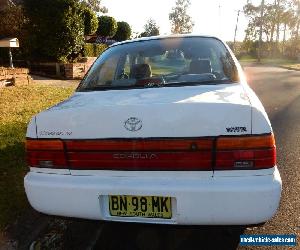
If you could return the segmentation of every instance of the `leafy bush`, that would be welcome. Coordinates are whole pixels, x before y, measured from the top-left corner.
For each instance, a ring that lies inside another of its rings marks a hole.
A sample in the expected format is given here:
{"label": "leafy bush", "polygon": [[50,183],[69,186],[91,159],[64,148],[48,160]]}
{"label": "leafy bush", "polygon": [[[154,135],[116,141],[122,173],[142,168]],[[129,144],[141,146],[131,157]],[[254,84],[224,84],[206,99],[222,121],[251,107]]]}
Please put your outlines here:
{"label": "leafy bush", "polygon": [[117,30],[117,24],[116,20],[112,17],[108,16],[102,16],[98,17],[98,28],[96,34],[105,37],[112,37],[116,34]]}
{"label": "leafy bush", "polygon": [[30,57],[34,57],[38,59],[50,60],[56,60],[64,62],[72,57],[76,57],[81,50],[84,44],[84,26],[82,8],[80,2],[76,0],[27,0],[23,2],[26,14],[29,19],[28,26],[27,24],[28,35],[26,43]]}
{"label": "leafy bush", "polygon": [[86,43],[84,46],[83,55],[86,57],[98,57],[107,47],[107,45],[103,44],[96,44]]}
{"label": "leafy bush", "polygon": [[89,8],[90,7],[84,6],[83,8],[84,26],[84,34],[87,35],[93,34],[97,31],[98,25],[98,19],[94,11]]}
{"label": "leafy bush", "polygon": [[25,22],[24,14],[22,9],[21,6],[9,5],[8,7],[1,10],[0,11],[0,33],[2,36],[13,37],[17,37],[19,40],[22,35],[22,29]]}
{"label": "leafy bush", "polygon": [[117,22],[117,31],[114,37],[112,38],[117,41],[121,41],[128,40],[130,38],[131,34],[131,29],[130,25],[126,22]]}

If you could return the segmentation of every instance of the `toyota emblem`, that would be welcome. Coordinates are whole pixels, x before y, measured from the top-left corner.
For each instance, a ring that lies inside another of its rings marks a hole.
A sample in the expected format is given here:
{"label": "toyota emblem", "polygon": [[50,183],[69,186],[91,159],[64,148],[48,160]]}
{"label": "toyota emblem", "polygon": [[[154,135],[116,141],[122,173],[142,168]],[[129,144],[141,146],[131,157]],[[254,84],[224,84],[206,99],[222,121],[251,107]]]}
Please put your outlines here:
{"label": "toyota emblem", "polygon": [[139,118],[133,117],[131,117],[127,119],[124,123],[124,127],[129,131],[134,132],[140,130],[142,127],[142,122]]}

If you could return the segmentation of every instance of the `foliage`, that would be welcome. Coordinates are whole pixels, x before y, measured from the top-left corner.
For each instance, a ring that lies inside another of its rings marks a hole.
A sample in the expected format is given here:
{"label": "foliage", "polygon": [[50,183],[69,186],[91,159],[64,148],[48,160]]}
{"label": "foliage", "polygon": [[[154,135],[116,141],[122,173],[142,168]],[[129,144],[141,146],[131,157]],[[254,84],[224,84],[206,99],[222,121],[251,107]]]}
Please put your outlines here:
{"label": "foliage", "polygon": [[160,34],[159,28],[154,19],[150,18],[146,23],[144,26],[144,32],[140,34],[140,37],[144,37],[155,36]]}
{"label": "foliage", "polygon": [[101,53],[102,55],[103,51],[107,48],[107,45],[103,44],[97,44],[87,43],[84,45],[83,54],[86,57],[98,57]]}
{"label": "foliage", "polygon": [[117,30],[117,24],[116,20],[112,17],[108,16],[102,16],[98,17],[98,23],[99,21],[97,32],[96,31],[97,35],[99,35],[105,37],[112,37],[116,34]]}
{"label": "foliage", "polygon": [[83,9],[84,27],[84,34],[87,35],[93,34],[97,31],[98,25],[98,19],[94,11],[88,7],[84,6],[83,5]]}
{"label": "foliage", "polygon": [[187,12],[190,5],[190,0],[177,0],[176,2],[176,6],[172,8],[172,10],[169,14],[169,19],[171,22],[171,30],[173,34],[185,33],[189,33],[192,32],[192,31],[194,24],[191,17]]}
{"label": "foliage", "polygon": [[58,60],[59,61],[66,61],[72,57],[76,57],[76,56],[82,48],[84,41],[84,26],[82,8],[81,4],[76,0],[26,0],[24,3],[25,10],[29,20],[27,27],[29,34],[27,38],[27,44],[31,58]]}
{"label": "foliage", "polygon": [[113,38],[113,39],[117,41],[121,41],[128,40],[130,38],[132,30],[131,29],[130,25],[126,22],[117,22],[117,31]]}
{"label": "foliage", "polygon": [[[254,5],[251,1],[247,1],[247,3],[243,9],[245,15],[248,19],[248,25],[246,30],[245,43],[249,45],[250,43],[259,39],[259,33],[261,24],[262,26],[263,39],[266,43],[265,48],[268,50],[263,52],[269,56],[277,56],[286,54],[285,52],[287,44],[291,44],[286,42],[288,37],[295,41],[299,40],[300,16],[300,1],[292,0],[274,0],[274,1],[265,2],[264,6],[258,5]],[[261,15],[262,6],[263,8],[263,15]],[[282,43],[279,41],[282,36]],[[295,46],[294,53],[297,53]]]}
{"label": "foliage", "polygon": [[19,40],[21,36],[22,38],[22,29],[26,20],[24,16],[23,10],[21,6],[10,5],[7,8],[0,10],[0,33],[2,36],[11,37],[17,37]]}
{"label": "foliage", "polygon": [[300,50],[300,40],[295,38],[293,38],[286,42],[285,47],[284,56],[291,59],[295,59],[299,60]]}
{"label": "foliage", "polygon": [[91,9],[95,12],[97,13],[99,12],[103,13],[107,13],[108,11],[109,10],[105,7],[101,5],[101,0],[83,0],[83,4],[84,3]]}
{"label": "foliage", "polygon": [[31,86],[17,87],[1,88],[0,93],[1,98],[0,105],[0,133],[1,137],[0,144],[0,195],[1,199],[0,206],[0,230],[10,223],[15,221],[18,215],[20,215],[25,209],[29,207],[24,191],[23,178],[28,169],[25,160],[25,152],[24,145],[26,129],[28,122],[33,115],[50,106],[67,98],[74,90],[70,88],[47,87],[36,85]]}

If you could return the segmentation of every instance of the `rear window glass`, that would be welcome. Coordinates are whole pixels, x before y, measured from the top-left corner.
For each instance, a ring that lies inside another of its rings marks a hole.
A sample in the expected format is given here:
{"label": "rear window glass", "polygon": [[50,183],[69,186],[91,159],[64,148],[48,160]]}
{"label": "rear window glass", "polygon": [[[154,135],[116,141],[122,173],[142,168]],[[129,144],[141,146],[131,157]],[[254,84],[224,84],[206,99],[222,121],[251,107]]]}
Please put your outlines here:
{"label": "rear window glass", "polygon": [[214,38],[196,37],[185,37],[183,38],[172,38],[147,40],[121,44],[112,47],[107,50],[99,57],[81,83],[78,89],[79,91],[90,90],[122,89],[177,86],[184,86],[194,84],[219,84],[238,81],[238,76],[235,64],[230,54],[222,42]]}

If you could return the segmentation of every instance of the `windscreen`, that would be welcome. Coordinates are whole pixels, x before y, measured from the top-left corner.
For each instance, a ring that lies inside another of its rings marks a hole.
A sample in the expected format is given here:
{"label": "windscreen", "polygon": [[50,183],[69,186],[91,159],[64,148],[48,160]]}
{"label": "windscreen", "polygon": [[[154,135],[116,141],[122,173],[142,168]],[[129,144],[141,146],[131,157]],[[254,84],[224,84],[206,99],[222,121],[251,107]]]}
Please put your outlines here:
{"label": "windscreen", "polygon": [[114,46],[105,51],[96,61],[79,86],[77,91],[117,89],[143,88],[158,87],[181,86],[200,84],[215,84],[232,83],[238,81],[238,75],[235,64],[229,52],[221,41],[215,38],[199,37],[184,37],[182,38],[172,38],[145,40],[122,44]]}

